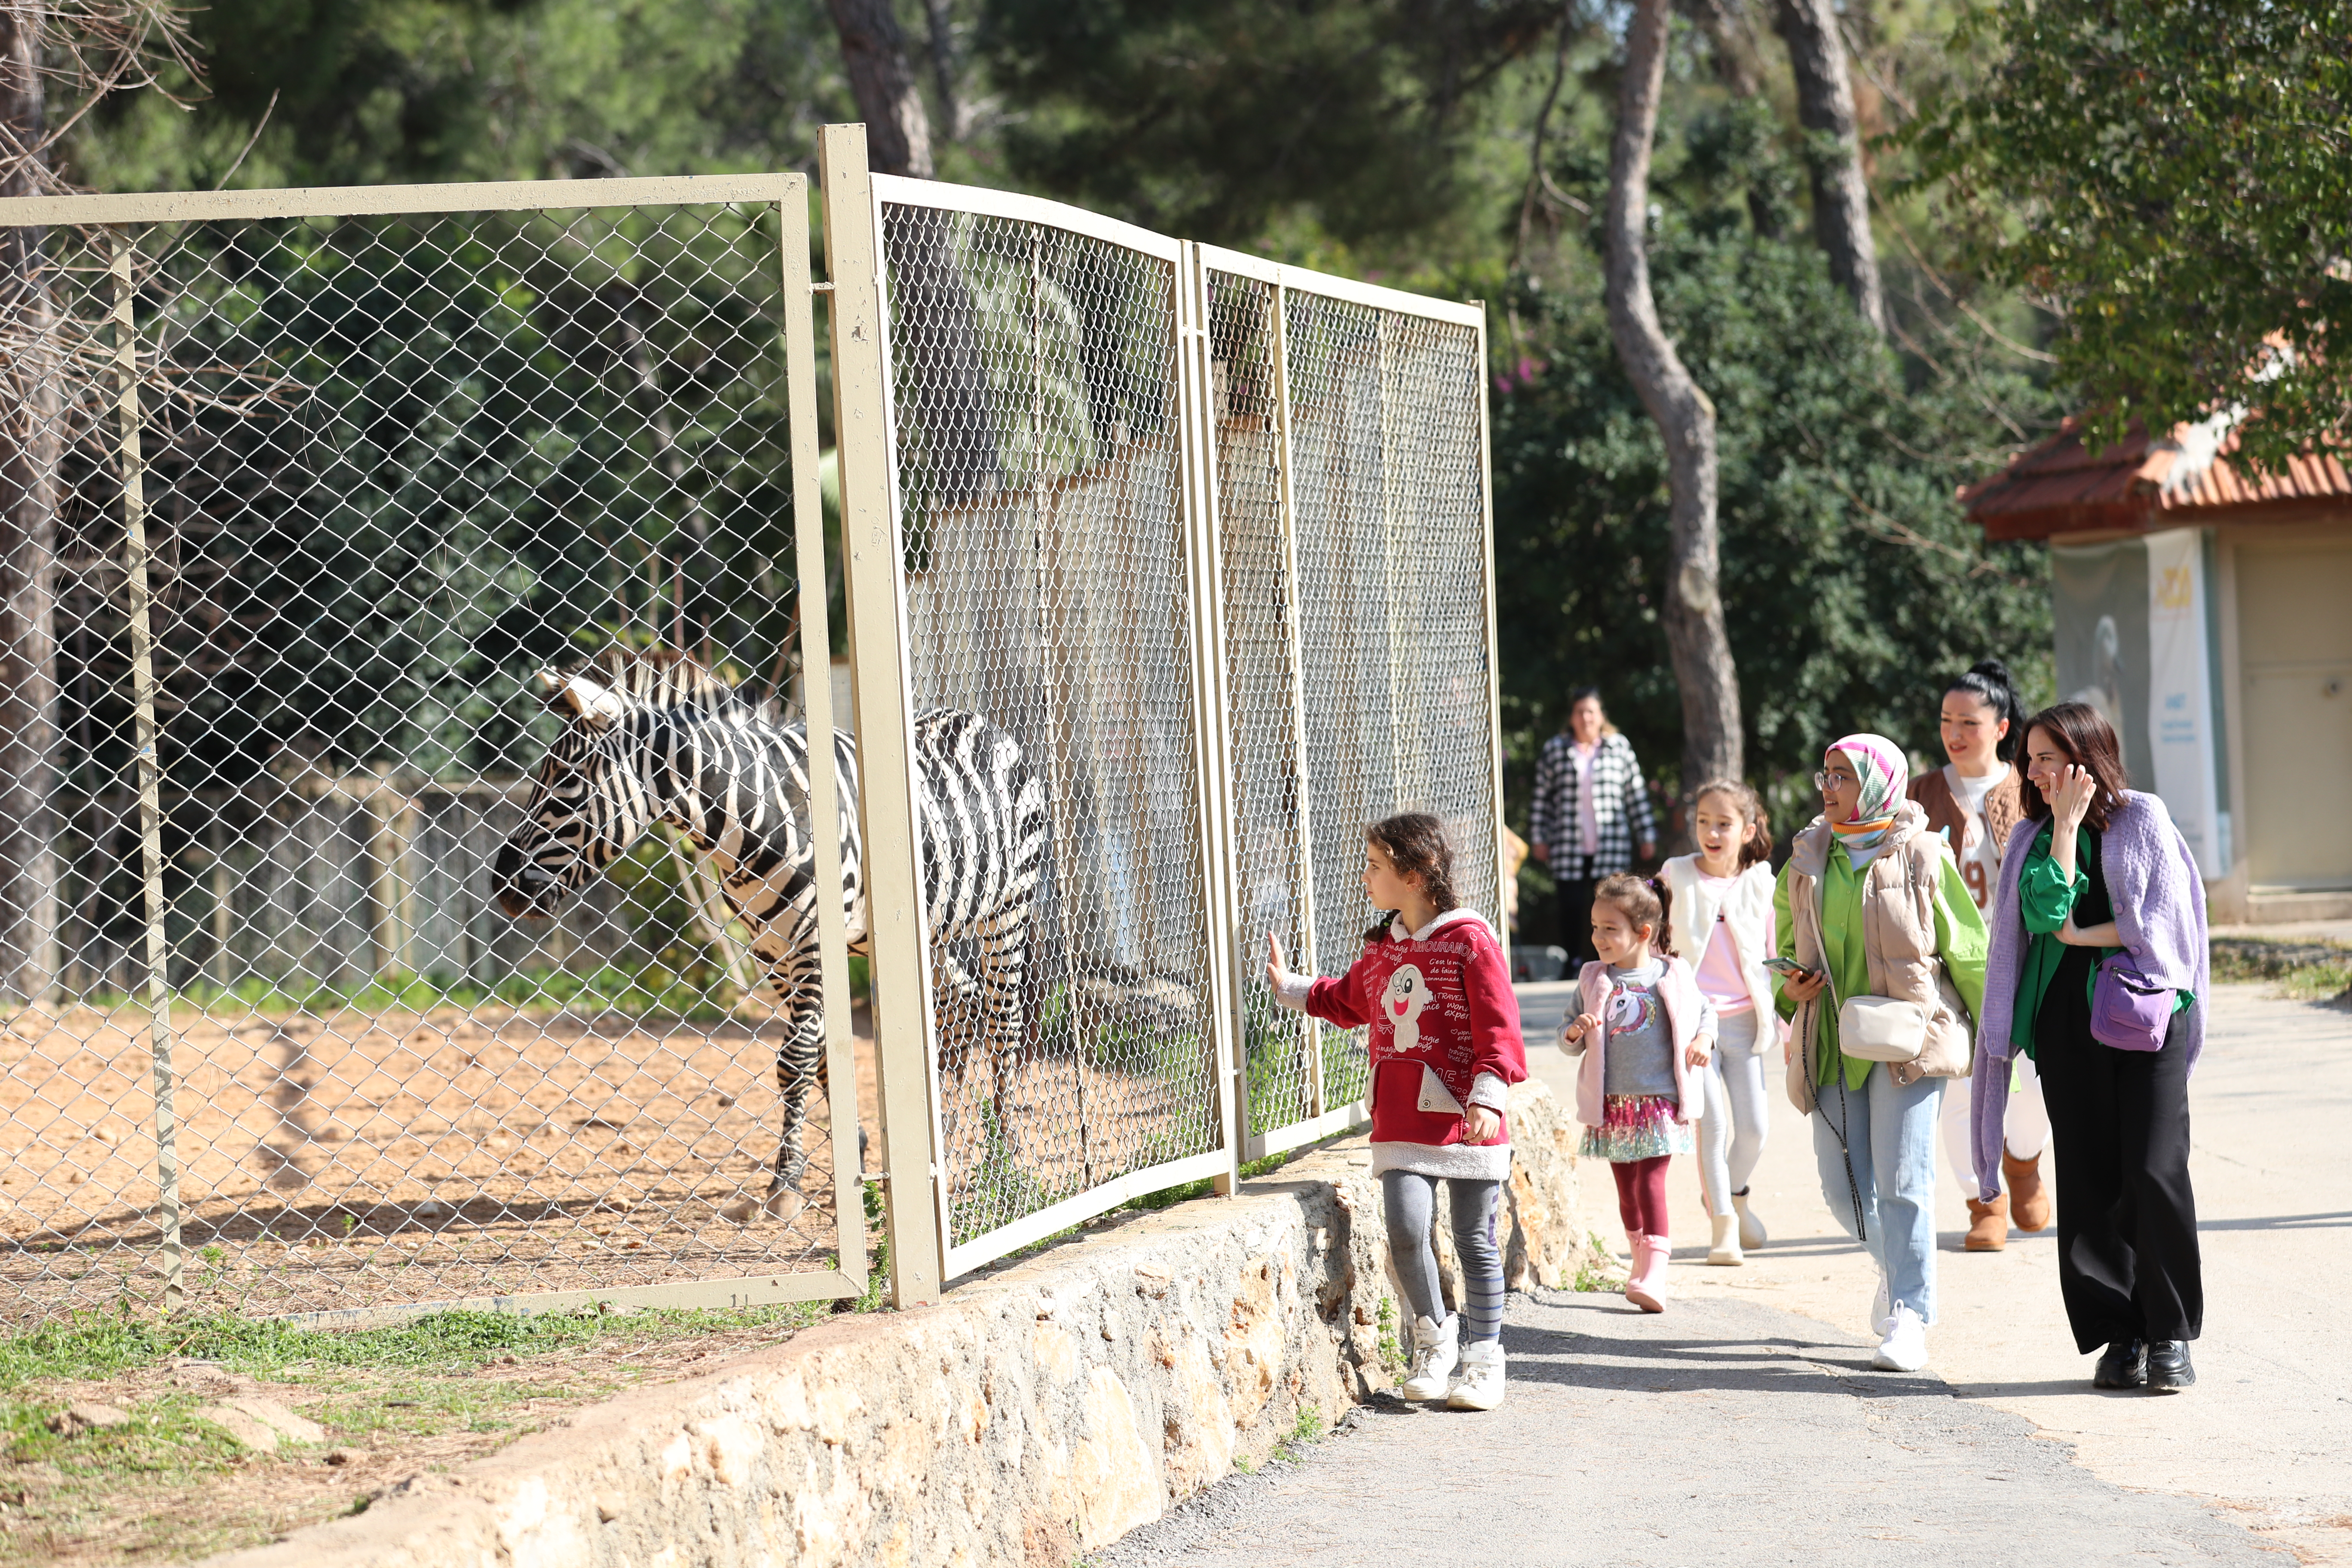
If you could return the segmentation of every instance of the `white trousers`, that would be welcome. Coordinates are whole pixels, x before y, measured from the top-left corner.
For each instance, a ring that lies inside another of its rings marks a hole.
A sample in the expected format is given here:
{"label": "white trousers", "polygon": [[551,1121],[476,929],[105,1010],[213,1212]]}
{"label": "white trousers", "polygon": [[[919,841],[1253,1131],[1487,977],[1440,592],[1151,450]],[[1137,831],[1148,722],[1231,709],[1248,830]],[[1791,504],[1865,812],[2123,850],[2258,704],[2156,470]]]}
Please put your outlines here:
{"label": "white trousers", "polygon": [[[2025,1162],[2038,1159],[2048,1146],[2052,1130],[2034,1062],[2021,1054],[2014,1059],[2017,1075],[2009,1100],[2003,1126],[2005,1146],[2010,1156]],[[1980,1196],[1974,1168],[1970,1106],[1972,1098],[1964,1080],[1955,1080],[1955,1091],[1946,1094],[1940,1116],[1942,1142],[1963,1196],[1973,1201]],[[1988,1061],[1983,1070],[2008,1071],[2011,1064]]]}

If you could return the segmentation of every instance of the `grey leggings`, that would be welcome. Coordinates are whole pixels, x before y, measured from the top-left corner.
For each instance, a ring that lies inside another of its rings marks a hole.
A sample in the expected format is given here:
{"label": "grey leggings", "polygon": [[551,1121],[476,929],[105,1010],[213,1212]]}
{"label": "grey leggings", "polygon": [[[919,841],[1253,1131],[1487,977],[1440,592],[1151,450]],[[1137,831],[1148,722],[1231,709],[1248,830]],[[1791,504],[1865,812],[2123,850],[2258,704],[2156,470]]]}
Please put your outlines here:
{"label": "grey leggings", "polygon": [[[1501,1183],[1497,1180],[1447,1179],[1453,1235],[1465,1281],[1463,1343],[1498,1340],[1505,1292],[1496,1226]],[[1381,1175],[1384,1212],[1394,1268],[1414,1315],[1442,1322],[1445,1317],[1436,1261],[1431,1237],[1438,1178],[1391,1169]]]}

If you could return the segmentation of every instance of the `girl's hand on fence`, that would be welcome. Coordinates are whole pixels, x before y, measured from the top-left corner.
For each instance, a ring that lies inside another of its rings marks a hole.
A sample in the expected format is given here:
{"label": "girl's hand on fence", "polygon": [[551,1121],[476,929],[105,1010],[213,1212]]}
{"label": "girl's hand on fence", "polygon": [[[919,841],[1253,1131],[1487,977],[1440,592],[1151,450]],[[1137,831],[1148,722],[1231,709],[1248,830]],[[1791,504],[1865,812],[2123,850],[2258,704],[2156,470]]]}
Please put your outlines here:
{"label": "girl's hand on fence", "polygon": [[1710,1061],[1714,1042],[1711,1037],[1697,1037],[1686,1050],[1686,1064],[1695,1068],[1705,1068]]}
{"label": "girl's hand on fence", "polygon": [[1265,966],[1266,982],[1270,988],[1278,990],[1286,971],[1286,957],[1276,937],[1270,932],[1267,937],[1267,955]]}
{"label": "girl's hand on fence", "polygon": [[1464,1119],[1464,1140],[1466,1144],[1482,1145],[1490,1142],[1501,1130],[1501,1116],[1496,1110],[1482,1105],[1473,1105],[1465,1111]]}
{"label": "girl's hand on fence", "polygon": [[1577,1016],[1563,1025],[1562,1038],[1572,1044],[1581,1041],[1587,1034],[1601,1027],[1600,1020],[1589,1012]]}

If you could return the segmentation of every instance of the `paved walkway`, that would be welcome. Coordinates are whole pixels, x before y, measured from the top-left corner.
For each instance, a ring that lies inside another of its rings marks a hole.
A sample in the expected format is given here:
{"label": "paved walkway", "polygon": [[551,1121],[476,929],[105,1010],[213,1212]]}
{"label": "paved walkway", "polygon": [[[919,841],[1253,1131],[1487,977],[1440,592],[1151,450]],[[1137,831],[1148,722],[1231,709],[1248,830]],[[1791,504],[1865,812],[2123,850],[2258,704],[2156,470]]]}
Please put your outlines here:
{"label": "paved walkway", "polygon": [[[1775,1241],[1739,1269],[1704,1267],[1706,1224],[1690,1161],[1673,1172],[1676,1309],[1649,1319],[1601,1297],[1515,1300],[1506,1338],[1515,1358],[1512,1398],[1491,1424],[1439,1415],[1369,1416],[1297,1468],[1232,1483],[1120,1545],[1106,1562],[1370,1563],[1374,1542],[1415,1540],[1479,1555],[1480,1523],[1530,1510],[1549,1537],[1518,1537],[1495,1562],[1890,1562],[1888,1541],[1937,1539],[1936,1563],[2084,1562],[2278,1562],[2352,1563],[2352,1012],[2225,986],[2192,1092],[2194,1155],[2209,1303],[2197,1389],[2171,1397],[2096,1393],[2063,1325],[2052,1237],[2014,1235],[2003,1254],[1959,1253],[1967,1212],[1948,1173],[1938,1185],[1940,1322],[1930,1333],[1930,1376],[1870,1373],[1859,1346],[1874,1281],[1865,1256],[1839,1232],[1819,1192],[1807,1126],[1780,1100],[1754,1192]],[[1569,987],[1520,988],[1529,1041],[1549,1039]],[[1572,1063],[1543,1047],[1530,1064],[1558,1092],[1569,1089]],[[1597,1172],[1591,1219],[1614,1230],[1611,1187]],[[1879,1488],[1893,1473],[1920,1502],[1906,1514]],[[1656,1462],[1624,1465],[1600,1447],[1622,1428],[1621,1452]],[[2023,1545],[2006,1534],[2022,1518],[2032,1525]],[[1460,1503],[1431,1504],[1430,1479]]]}
{"label": "paved walkway", "polygon": [[1091,1560],[1108,1568],[1173,1563],[1187,1568],[1330,1568],[1441,1563],[1532,1568],[1599,1563],[1619,1568],[1801,1563],[1833,1568],[1933,1563],[1938,1568],[2278,1567],[2290,1561],[2186,1498],[2115,1488],[2074,1464],[2020,1416],[1953,1397],[1938,1380],[1871,1373],[1863,1339],[1756,1302],[1714,1296],[1657,1317],[1628,1310],[1618,1297],[1541,1293],[1513,1299],[1504,1329],[1513,1388],[1502,1409],[1480,1416],[1407,1406],[1367,1408],[1298,1463],[1234,1479]]}

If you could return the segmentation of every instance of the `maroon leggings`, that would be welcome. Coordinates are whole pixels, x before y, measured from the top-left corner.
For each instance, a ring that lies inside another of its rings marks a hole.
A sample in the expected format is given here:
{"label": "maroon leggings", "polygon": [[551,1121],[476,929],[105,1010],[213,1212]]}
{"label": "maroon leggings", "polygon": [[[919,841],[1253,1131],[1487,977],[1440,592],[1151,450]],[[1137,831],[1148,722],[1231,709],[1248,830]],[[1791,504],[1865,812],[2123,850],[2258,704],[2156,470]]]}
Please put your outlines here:
{"label": "maroon leggings", "polygon": [[1613,1163],[1612,1168],[1618,1190],[1621,1217],[1626,1229],[1633,1234],[1663,1237],[1670,1235],[1667,1202],[1667,1173],[1672,1156],[1663,1155],[1630,1162]]}

